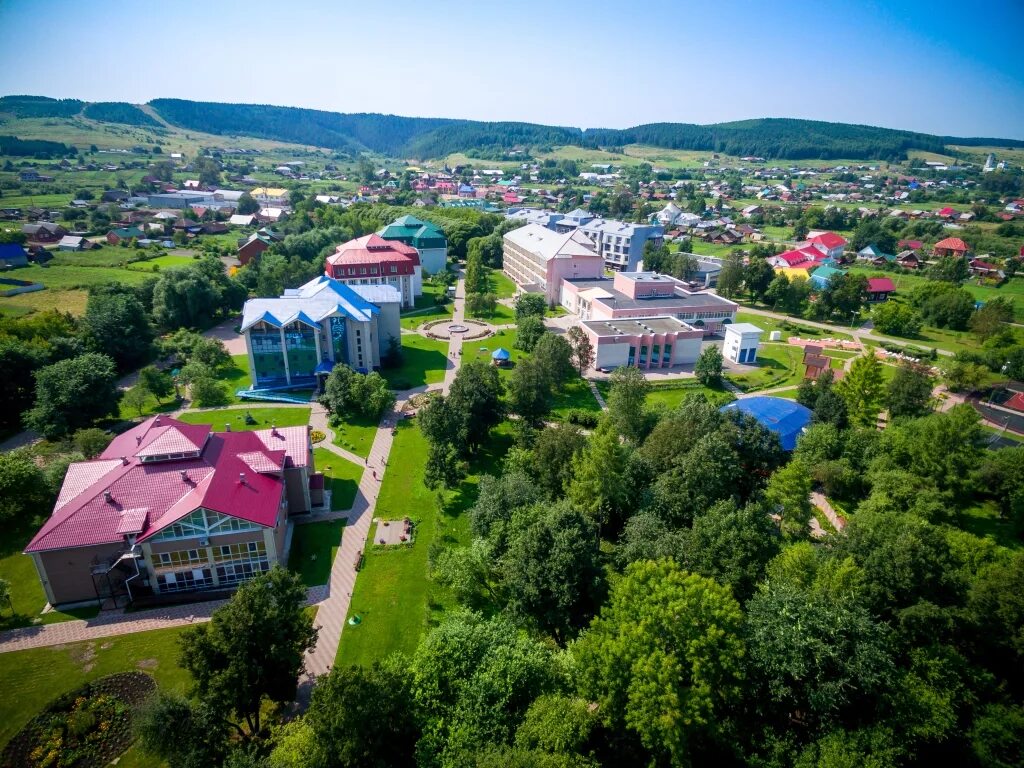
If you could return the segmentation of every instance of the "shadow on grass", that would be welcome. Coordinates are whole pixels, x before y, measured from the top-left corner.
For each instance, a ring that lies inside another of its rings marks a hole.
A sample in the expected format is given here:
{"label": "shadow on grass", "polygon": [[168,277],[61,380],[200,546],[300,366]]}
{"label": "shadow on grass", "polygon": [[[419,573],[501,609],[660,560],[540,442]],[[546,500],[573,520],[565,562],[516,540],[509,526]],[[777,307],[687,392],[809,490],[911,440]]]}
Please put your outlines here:
{"label": "shadow on grass", "polygon": [[423,349],[412,346],[404,346],[403,351],[403,361],[400,367],[389,369],[385,369],[381,372],[391,388],[397,390],[404,390],[429,384],[427,371],[441,371],[442,375],[447,366],[448,361],[446,353],[433,349]]}
{"label": "shadow on grass", "polygon": [[340,544],[346,520],[335,520],[300,524],[295,526],[288,563],[288,568],[299,575],[306,586],[310,587],[326,584],[329,579],[335,554]]}

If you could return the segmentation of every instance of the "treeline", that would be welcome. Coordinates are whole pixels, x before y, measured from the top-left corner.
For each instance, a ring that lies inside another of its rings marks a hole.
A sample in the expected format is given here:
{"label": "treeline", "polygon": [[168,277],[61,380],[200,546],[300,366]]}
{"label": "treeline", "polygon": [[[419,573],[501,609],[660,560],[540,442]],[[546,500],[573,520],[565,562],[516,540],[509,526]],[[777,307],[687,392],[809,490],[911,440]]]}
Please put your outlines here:
{"label": "treeline", "polygon": [[20,95],[0,96],[0,113],[6,113],[20,118],[73,117],[80,113],[85,103],[76,99],[55,99],[42,96]]}
{"label": "treeline", "polygon": [[12,135],[2,135],[0,139],[0,155],[19,156],[38,156],[47,155],[51,156],[73,154],[77,154],[77,149],[60,142],[33,139],[27,140]]}
{"label": "treeline", "polygon": [[945,138],[924,134],[869,126],[803,120],[770,118],[709,125],[655,123],[622,130],[592,129],[584,133],[585,142],[591,146],[620,146],[628,144],[643,144],[674,149],[717,152],[733,155],[753,155],[771,159],[834,159],[838,158],[861,159],[903,160],[910,149],[944,153]]}
{"label": "treeline", "polygon": [[85,117],[100,121],[130,125],[155,127],[161,124],[137,106],[133,104],[122,102],[100,102],[86,105],[83,112]]}

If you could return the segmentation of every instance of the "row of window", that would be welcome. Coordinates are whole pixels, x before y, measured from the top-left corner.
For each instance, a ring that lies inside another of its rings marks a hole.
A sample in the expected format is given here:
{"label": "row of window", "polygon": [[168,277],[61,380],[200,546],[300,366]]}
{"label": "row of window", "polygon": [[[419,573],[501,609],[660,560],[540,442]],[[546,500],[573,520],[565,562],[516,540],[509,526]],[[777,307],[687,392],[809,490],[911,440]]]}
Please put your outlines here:
{"label": "row of window", "polygon": [[[378,275],[378,268],[374,266],[369,267],[369,273],[367,267],[350,267],[336,270],[336,274],[353,276],[358,274],[361,275]],[[389,272],[393,274],[397,273],[398,269],[397,265],[389,265]]]}
{"label": "row of window", "polygon": [[220,514],[211,510],[198,509],[185,518],[172,524],[153,537],[154,540],[169,540],[232,532],[259,530],[260,526],[254,523],[232,516]]}

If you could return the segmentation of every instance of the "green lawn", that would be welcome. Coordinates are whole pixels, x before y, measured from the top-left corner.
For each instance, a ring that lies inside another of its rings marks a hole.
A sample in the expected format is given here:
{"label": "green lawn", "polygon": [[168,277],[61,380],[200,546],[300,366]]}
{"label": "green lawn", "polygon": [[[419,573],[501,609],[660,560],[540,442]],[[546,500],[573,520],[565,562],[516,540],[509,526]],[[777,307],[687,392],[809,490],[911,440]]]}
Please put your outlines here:
{"label": "green lawn", "polygon": [[442,382],[448,362],[447,355],[449,345],[448,342],[427,338],[418,334],[403,334],[402,339],[403,360],[399,367],[382,369],[381,373],[388,382],[391,389],[402,390]]}
{"label": "green lawn", "polygon": [[551,417],[560,420],[566,419],[570,411],[581,410],[600,414],[601,408],[585,379],[578,377],[574,377],[559,388],[555,395],[552,407]]}
{"label": "green lawn", "polygon": [[470,540],[465,512],[475,502],[479,472],[494,472],[498,461],[511,444],[511,432],[507,423],[495,429],[490,442],[471,463],[472,474],[455,491],[445,494],[445,509],[438,510],[438,495],[423,485],[423,472],[429,445],[414,422],[400,422],[376,507],[376,516],[385,519],[401,519],[409,515],[416,523],[416,539],[411,547],[375,548],[372,543],[373,525],[368,534],[363,568],[356,581],[349,612],[362,620],[358,626],[347,625],[342,635],[336,664],[369,664],[396,651],[412,654],[422,634],[439,620],[444,611],[456,604],[449,593],[429,580],[428,557],[432,548],[466,544]]}
{"label": "green lawn", "polygon": [[[723,405],[735,399],[731,394],[723,389],[706,387],[695,379],[688,378],[671,382],[652,385],[648,393],[646,401],[648,407],[672,409],[676,408],[686,396],[693,394],[701,394],[712,403]],[[602,380],[595,383],[604,398],[609,396],[611,388],[610,383],[606,380]]]}
{"label": "green lawn", "polygon": [[317,469],[325,475],[325,479],[329,482],[332,493],[332,510],[339,511],[350,509],[354,501],[359,481],[365,467],[353,463],[324,448],[314,448],[314,461]]}
{"label": "green lawn", "polygon": [[726,378],[736,386],[746,392],[800,384],[803,375],[802,350],[795,346],[779,343],[761,345],[755,364],[756,370],[741,374],[727,374]]}
{"label": "green lawn", "polygon": [[5,277],[36,282],[46,285],[46,290],[0,298],[0,311],[10,312],[40,311],[50,309],[56,309],[78,315],[84,314],[88,290],[91,286],[115,283],[138,284],[151,277],[146,273],[118,267],[98,267],[58,264],[44,267],[32,265],[5,272]]}
{"label": "green lawn", "polygon": [[[517,333],[515,329],[503,329],[491,336],[483,339],[465,341],[462,350],[463,361],[477,360],[490,363],[492,353],[500,347],[508,350],[511,354],[511,362],[514,364],[527,356],[525,352],[514,347]],[[500,369],[503,376],[509,376],[511,372],[511,366]]]}
{"label": "green lawn", "polygon": [[515,295],[517,288],[515,283],[500,270],[492,269],[489,275],[489,280],[492,291],[498,299],[507,298],[511,298]]}
{"label": "green lawn", "polygon": [[452,303],[437,304],[436,298],[446,293],[444,287],[430,283],[425,283],[423,287],[423,295],[415,299],[415,310],[410,310],[402,313],[400,323],[403,328],[413,329],[426,322],[434,320],[451,318],[453,307]]}
{"label": "green lawn", "polygon": [[335,433],[335,444],[360,456],[365,457],[369,455],[376,433],[379,421],[376,417],[355,416],[330,427]]}
{"label": "green lawn", "polygon": [[[223,431],[229,423],[233,431],[240,431],[266,429],[272,426],[282,427],[303,426],[309,424],[310,408],[306,407],[241,407],[239,408],[220,408],[186,412],[175,418],[190,424],[210,424],[217,431]],[[255,424],[246,424],[247,413],[255,420]]]}
{"label": "green lawn", "polygon": [[299,575],[307,587],[322,585],[328,582],[333,562],[341,542],[346,519],[295,524],[287,568]]}
{"label": "green lawn", "polygon": [[[5,745],[15,733],[53,699],[91,680],[110,674],[141,669],[152,675],[163,689],[184,692],[189,684],[189,674],[177,666],[178,648],[177,639],[183,629],[175,628],[143,632],[91,641],[0,654],[0,678],[3,682],[4,696],[0,697],[0,746]],[[156,761],[150,760],[143,765],[154,765]]]}
{"label": "green lawn", "polygon": [[235,395],[237,390],[248,389],[251,385],[251,379],[249,371],[248,358],[246,354],[232,355],[232,365],[224,369],[218,376],[218,380],[226,384],[230,402],[244,402]]}
{"label": "green lawn", "polygon": [[502,325],[515,323],[515,314],[514,309],[498,302],[495,306],[494,310],[488,313],[470,313],[468,317],[481,319],[485,320],[495,325]]}

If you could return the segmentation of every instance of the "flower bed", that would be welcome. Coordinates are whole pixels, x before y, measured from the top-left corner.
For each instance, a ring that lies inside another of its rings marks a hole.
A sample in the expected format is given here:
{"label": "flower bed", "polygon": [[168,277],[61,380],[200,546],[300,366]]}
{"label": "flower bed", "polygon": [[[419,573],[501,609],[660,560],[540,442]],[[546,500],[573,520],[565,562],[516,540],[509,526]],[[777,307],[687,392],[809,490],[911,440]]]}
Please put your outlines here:
{"label": "flower bed", "polygon": [[156,685],[150,676],[141,672],[127,672],[100,678],[56,699],[19,731],[0,755],[0,764],[6,768],[100,768],[127,750],[133,740],[132,718],[136,709],[155,691]]}

